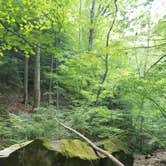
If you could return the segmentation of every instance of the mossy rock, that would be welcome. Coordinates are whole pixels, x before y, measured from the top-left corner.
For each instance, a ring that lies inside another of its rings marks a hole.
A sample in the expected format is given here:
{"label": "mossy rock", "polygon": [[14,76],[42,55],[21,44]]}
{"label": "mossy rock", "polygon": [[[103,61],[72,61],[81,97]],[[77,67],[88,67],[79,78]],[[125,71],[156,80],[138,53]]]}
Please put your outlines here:
{"label": "mossy rock", "polygon": [[98,166],[100,159],[95,153],[93,149],[85,143],[78,140],[66,140],[54,141],[50,141],[43,139],[39,139],[32,141],[21,144],[17,144],[6,149],[2,151],[0,151],[0,166],[91,166],[92,164]]}
{"label": "mossy rock", "polygon": [[79,157],[80,159],[87,160],[95,160],[99,157],[96,156],[96,154],[93,149],[84,142],[82,142],[78,140],[61,140],[60,143],[61,141],[62,148],[64,155],[70,157],[68,158]]}
{"label": "mossy rock", "polygon": [[65,139],[58,141],[51,141],[44,139],[35,139],[37,140],[27,142],[22,144],[17,144],[6,149],[2,151],[0,151],[0,166],[93,166],[112,166],[113,164],[110,165],[109,160],[103,156],[99,155],[89,146],[86,143],[79,140],[73,140]]}
{"label": "mossy rock", "polygon": [[115,137],[108,137],[110,138],[97,142],[97,145],[103,148],[111,153],[119,151],[122,151],[128,154],[130,153],[130,151],[125,143],[124,143],[117,138]]}
{"label": "mossy rock", "polygon": [[[98,142],[97,145],[102,148],[108,151],[109,152],[123,163],[127,166],[133,166],[134,159],[132,154],[130,150],[128,149],[127,145],[115,137],[109,137],[109,138]],[[100,159],[105,163],[105,166],[114,166],[114,165],[109,159],[105,158],[104,159]]]}

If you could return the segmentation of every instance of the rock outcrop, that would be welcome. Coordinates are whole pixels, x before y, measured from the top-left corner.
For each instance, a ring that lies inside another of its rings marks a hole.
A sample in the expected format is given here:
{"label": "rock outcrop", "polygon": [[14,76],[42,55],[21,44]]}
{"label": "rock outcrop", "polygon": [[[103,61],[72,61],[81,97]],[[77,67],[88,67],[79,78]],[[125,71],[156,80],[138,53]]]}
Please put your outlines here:
{"label": "rock outcrop", "polygon": [[[106,157],[101,155],[97,153],[89,146],[86,143],[79,140],[71,140],[65,139],[57,141],[51,141],[44,139],[35,139],[37,140],[26,142],[21,144],[17,144],[13,145],[12,146],[1,151],[0,152],[0,166],[93,166],[109,166],[113,165]],[[125,164],[127,160],[125,159],[130,159],[133,163],[133,161],[130,155],[122,149],[117,149],[112,151],[116,156],[117,157]],[[130,166],[130,163],[125,165]]]}

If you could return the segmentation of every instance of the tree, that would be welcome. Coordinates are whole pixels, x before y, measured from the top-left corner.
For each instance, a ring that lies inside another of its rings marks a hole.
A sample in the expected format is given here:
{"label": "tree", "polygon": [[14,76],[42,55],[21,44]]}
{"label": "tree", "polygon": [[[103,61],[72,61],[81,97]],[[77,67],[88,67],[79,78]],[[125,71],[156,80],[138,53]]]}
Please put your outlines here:
{"label": "tree", "polygon": [[40,99],[41,95],[40,86],[40,45],[41,47],[40,43],[36,49],[35,64],[35,69],[34,67],[35,72],[34,79],[34,108],[38,108],[40,105]]}
{"label": "tree", "polygon": [[[102,88],[103,85],[105,81],[108,74],[108,62],[109,54],[106,50],[105,59],[104,57],[105,61],[104,59],[105,65],[105,71],[102,78],[100,83],[99,86],[98,91],[97,89],[97,94],[95,103],[97,106],[99,98]],[[117,0],[114,0],[115,10],[114,18],[113,19],[112,24],[108,31],[106,40],[106,44],[105,46],[107,50],[109,46],[110,34],[112,30],[115,23],[115,21],[117,14],[118,11]]]}
{"label": "tree", "polygon": [[[0,12],[1,16],[0,21],[0,89],[4,89],[3,92],[10,89],[16,89],[24,93],[24,100],[25,104],[34,102],[34,108],[40,109],[39,105],[47,105],[55,106],[59,110],[65,106],[65,113],[64,117],[79,129],[91,136],[96,140],[105,138],[116,135],[127,142],[136,149],[145,150],[143,146],[146,141],[155,139],[164,144],[163,137],[158,133],[164,133],[164,129],[157,129],[158,126],[164,126],[164,122],[166,114],[165,109],[165,48],[165,30],[166,26],[165,17],[161,18],[155,22],[151,16],[152,1],[124,0],[99,0],[84,1],[80,0],[60,0],[52,1],[44,0],[28,1],[26,0],[14,1],[9,0],[5,1],[0,0]],[[131,139],[131,144],[127,141]],[[135,143],[139,141],[139,145]]]}
{"label": "tree", "polygon": [[29,57],[25,56],[24,60],[25,58],[24,63],[24,103],[26,107],[28,103],[28,72],[29,66],[28,68],[29,62]]}
{"label": "tree", "polygon": [[92,2],[90,12],[90,22],[89,37],[89,50],[91,50],[93,45],[94,31],[94,23],[95,15],[94,10],[95,12],[95,6],[96,0],[92,0]]}
{"label": "tree", "polygon": [[53,91],[52,93],[53,80],[53,76],[54,62],[54,57],[52,54],[51,59],[50,72],[49,86],[49,106],[52,102],[52,95]]}

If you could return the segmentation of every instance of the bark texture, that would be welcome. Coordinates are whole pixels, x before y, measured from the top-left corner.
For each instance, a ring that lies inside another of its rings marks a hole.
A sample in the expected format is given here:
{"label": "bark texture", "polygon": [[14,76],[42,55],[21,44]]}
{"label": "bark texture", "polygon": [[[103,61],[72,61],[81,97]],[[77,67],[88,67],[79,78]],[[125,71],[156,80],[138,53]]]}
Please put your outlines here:
{"label": "bark texture", "polygon": [[28,67],[29,69],[28,65],[29,61],[29,57],[25,57],[24,66],[24,103],[26,107],[28,103]]}
{"label": "bark texture", "polygon": [[96,0],[92,0],[92,3],[90,11],[90,26],[91,26],[89,30],[89,50],[91,50],[93,45],[94,32],[94,28],[93,25],[94,27],[94,22],[95,14],[94,13]]}
{"label": "bark texture", "polygon": [[40,99],[41,95],[40,86],[40,44],[39,43],[39,47],[36,48],[35,64],[35,69],[34,84],[34,108],[36,108],[40,106]]}
{"label": "bark texture", "polygon": [[[95,105],[98,105],[99,96],[100,96],[103,86],[108,74],[108,66],[109,54],[110,53],[106,52],[104,61],[105,63],[105,71],[101,80],[99,84],[99,87],[97,91],[97,95],[96,98]],[[117,1],[118,0],[114,0],[115,10],[115,14],[113,19],[112,24],[107,33],[106,41],[105,48],[106,46],[106,50],[109,46],[110,35],[112,30],[115,23],[116,18],[118,10]]]}

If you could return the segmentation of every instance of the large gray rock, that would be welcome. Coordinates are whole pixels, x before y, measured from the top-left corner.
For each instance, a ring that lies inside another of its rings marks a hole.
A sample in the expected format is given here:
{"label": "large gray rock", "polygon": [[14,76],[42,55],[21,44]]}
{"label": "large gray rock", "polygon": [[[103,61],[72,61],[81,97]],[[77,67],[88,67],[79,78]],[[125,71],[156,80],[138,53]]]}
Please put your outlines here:
{"label": "large gray rock", "polygon": [[[89,146],[84,142],[77,140],[68,140],[66,139],[58,141],[50,141],[43,139],[36,139],[36,140],[14,145],[1,151],[0,152],[0,166],[93,166],[109,166],[113,165],[108,159],[103,156],[98,154]],[[123,157],[128,154],[123,153]]]}

